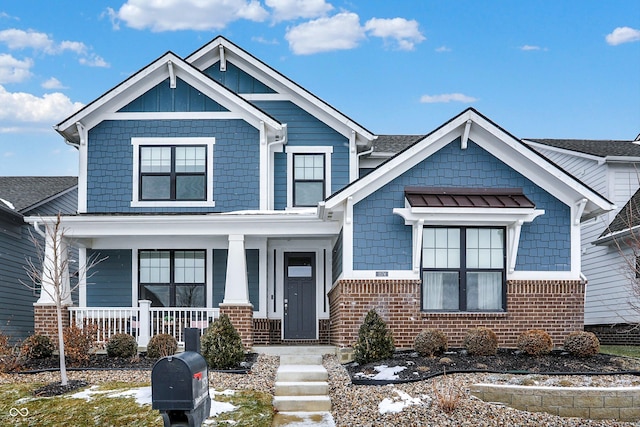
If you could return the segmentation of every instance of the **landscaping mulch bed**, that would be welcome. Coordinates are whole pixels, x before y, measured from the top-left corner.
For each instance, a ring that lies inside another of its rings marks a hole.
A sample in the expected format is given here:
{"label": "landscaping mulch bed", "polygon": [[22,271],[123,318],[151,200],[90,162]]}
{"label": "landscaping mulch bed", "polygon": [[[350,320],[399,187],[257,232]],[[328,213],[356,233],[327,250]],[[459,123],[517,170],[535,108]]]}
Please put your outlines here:
{"label": "landscaping mulch bed", "polygon": [[[447,373],[464,372],[485,372],[527,374],[585,374],[589,375],[608,374],[629,374],[640,375],[640,359],[602,354],[584,358],[573,356],[564,351],[556,350],[547,355],[533,356],[511,349],[499,349],[495,356],[472,356],[462,349],[454,349],[443,354],[432,358],[419,356],[417,352],[409,351],[396,352],[392,358],[372,363],[360,365],[354,362],[344,365],[354,384],[386,384],[419,381]],[[384,376],[376,378],[381,366],[405,368],[395,370],[393,379]]]}

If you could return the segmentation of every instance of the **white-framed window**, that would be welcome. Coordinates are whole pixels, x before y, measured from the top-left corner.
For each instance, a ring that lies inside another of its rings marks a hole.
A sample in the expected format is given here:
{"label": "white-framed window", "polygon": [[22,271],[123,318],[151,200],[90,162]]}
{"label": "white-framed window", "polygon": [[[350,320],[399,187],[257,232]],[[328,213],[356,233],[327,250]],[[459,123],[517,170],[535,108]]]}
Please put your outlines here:
{"label": "white-framed window", "polygon": [[467,311],[471,312],[484,311],[496,312],[505,310],[506,298],[506,250],[505,227],[424,227],[422,242],[422,277],[423,281],[422,298],[422,309],[430,311]]}
{"label": "white-framed window", "polygon": [[213,149],[215,142],[215,138],[210,138],[188,137],[190,138],[132,138],[133,154],[133,176],[132,207],[165,207],[216,206],[213,197]]}
{"label": "white-framed window", "polygon": [[331,187],[331,155],[333,151],[333,147],[327,146],[286,146],[288,168],[287,179],[287,207],[315,207],[321,201],[330,195]]}

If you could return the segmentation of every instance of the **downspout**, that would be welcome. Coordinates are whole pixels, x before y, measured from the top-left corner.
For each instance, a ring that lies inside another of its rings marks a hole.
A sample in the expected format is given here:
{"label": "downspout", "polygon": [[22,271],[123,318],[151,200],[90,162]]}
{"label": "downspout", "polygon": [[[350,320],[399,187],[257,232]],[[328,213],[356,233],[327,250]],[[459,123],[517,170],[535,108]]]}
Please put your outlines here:
{"label": "downspout", "polygon": [[269,141],[266,135],[267,135],[266,127],[262,121],[261,124],[263,127],[262,131],[264,132],[266,143],[266,153],[267,159],[266,158],[267,191],[267,198],[266,209],[273,209],[272,203],[273,203],[272,197],[274,189],[273,186],[274,177],[272,175],[271,148],[273,145],[278,144],[286,145],[288,141],[288,128],[286,123],[282,125],[282,138]]}
{"label": "downspout", "polygon": [[46,235],[45,232],[42,231],[39,226],[38,221],[34,221],[33,226],[36,232],[42,237],[46,239]]}

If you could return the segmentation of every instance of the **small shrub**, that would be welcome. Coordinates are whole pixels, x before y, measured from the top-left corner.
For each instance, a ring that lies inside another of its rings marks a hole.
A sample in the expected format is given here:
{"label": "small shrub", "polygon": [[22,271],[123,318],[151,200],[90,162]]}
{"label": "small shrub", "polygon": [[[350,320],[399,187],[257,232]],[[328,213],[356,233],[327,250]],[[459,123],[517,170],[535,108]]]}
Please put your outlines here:
{"label": "small shrub", "polygon": [[21,356],[28,359],[41,359],[51,357],[55,348],[50,338],[44,335],[36,334],[30,336],[23,341],[20,352]]}
{"label": "small shrub", "polygon": [[530,355],[536,356],[550,353],[553,348],[553,342],[549,334],[543,330],[528,330],[519,335],[516,345],[519,350]]}
{"label": "small shrub", "polygon": [[434,355],[444,353],[448,348],[448,340],[445,334],[441,331],[437,329],[428,328],[421,331],[417,336],[414,343],[414,348],[421,356],[428,357],[433,357]]}
{"label": "small shrub", "polygon": [[9,355],[13,353],[13,351],[9,343],[9,336],[4,334],[0,331],[0,356],[4,356]]}
{"label": "small shrub", "polygon": [[14,349],[10,344],[9,336],[6,335],[0,332],[0,373],[4,373],[12,371],[18,367],[18,359],[15,354]]}
{"label": "small shrub", "polygon": [[138,346],[135,337],[129,334],[119,333],[111,336],[106,346],[106,352],[109,357],[132,357],[136,355]]}
{"label": "small shrub", "polygon": [[392,335],[383,319],[379,316],[375,310],[370,310],[365,317],[364,322],[360,327],[357,341],[354,347],[354,358],[356,362],[363,364],[377,361],[389,358],[393,355],[395,348]]}
{"label": "small shrub", "polygon": [[207,362],[208,366],[214,369],[228,369],[236,367],[244,360],[245,354],[240,336],[226,314],[221,314],[220,317],[209,326],[201,340],[202,355]]}
{"label": "small shrub", "polygon": [[578,331],[574,331],[569,334],[564,341],[564,349],[575,356],[582,357],[589,357],[599,353],[600,349],[600,344],[596,335],[592,332]]}
{"label": "small shrub", "polygon": [[176,340],[172,335],[168,334],[158,334],[151,337],[151,338],[147,346],[147,356],[150,358],[160,358],[169,356],[173,355],[177,352],[178,344]]}
{"label": "small shrub", "polygon": [[495,355],[497,352],[498,344],[498,340],[496,335],[492,329],[484,327],[476,327],[468,330],[463,341],[464,346],[469,354],[482,356]]}
{"label": "small shrub", "polygon": [[93,325],[86,325],[82,328],[75,325],[72,325],[63,329],[63,335],[65,350],[65,356],[69,361],[71,365],[81,366],[87,364],[90,358],[91,351],[95,346],[97,326]]}
{"label": "small shrub", "polygon": [[458,407],[465,394],[464,390],[455,384],[452,378],[446,376],[446,371],[440,381],[433,380],[432,384],[432,388],[435,398],[437,406],[445,413],[450,414]]}

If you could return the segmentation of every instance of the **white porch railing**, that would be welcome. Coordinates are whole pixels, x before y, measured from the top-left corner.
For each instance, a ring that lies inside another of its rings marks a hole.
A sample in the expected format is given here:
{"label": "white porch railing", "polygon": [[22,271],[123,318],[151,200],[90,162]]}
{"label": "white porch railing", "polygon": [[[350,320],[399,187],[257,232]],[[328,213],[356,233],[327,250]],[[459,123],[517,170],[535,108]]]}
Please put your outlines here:
{"label": "white porch railing", "polygon": [[120,333],[126,333],[135,336],[139,346],[145,347],[153,335],[160,334],[169,334],[175,337],[181,346],[184,342],[184,328],[199,328],[202,335],[210,323],[219,317],[219,309],[209,308],[193,308],[189,307],[179,308],[150,307],[150,301],[141,300],[138,307],[69,307],[70,317],[70,323],[82,328],[93,324],[96,328],[96,339],[99,345],[105,345],[111,336]]}

